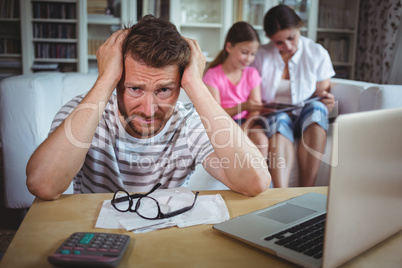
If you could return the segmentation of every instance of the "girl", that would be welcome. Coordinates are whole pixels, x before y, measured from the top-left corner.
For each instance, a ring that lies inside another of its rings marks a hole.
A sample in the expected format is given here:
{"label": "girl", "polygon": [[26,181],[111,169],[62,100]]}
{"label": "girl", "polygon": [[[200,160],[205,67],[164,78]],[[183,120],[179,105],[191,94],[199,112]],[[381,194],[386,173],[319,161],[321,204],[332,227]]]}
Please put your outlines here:
{"label": "girl", "polygon": [[210,64],[207,69],[203,79],[209,90],[216,100],[224,109],[241,127],[262,153],[265,160],[267,156],[268,139],[265,134],[261,131],[262,126],[255,124],[260,111],[262,108],[260,86],[261,78],[257,70],[249,65],[254,61],[260,42],[258,34],[252,26],[245,22],[237,22],[232,26],[228,32],[224,43],[224,47],[215,59]]}

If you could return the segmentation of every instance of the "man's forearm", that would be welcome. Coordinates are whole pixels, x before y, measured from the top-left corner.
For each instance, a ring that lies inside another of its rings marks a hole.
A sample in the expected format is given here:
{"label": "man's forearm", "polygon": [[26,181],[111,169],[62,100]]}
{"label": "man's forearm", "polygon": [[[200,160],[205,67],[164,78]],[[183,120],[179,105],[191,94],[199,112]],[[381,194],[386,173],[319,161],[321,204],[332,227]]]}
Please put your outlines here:
{"label": "man's forearm", "polygon": [[[260,151],[256,148],[239,127],[215,100],[202,80],[202,75],[205,65],[205,58],[197,41],[190,39],[184,37],[191,49],[191,56],[190,61],[183,74],[181,82],[183,88],[194,105],[201,118],[203,124],[214,149],[213,157],[217,157],[220,164],[227,163],[226,167],[222,166],[215,168],[210,164],[208,159],[203,163],[209,173],[221,181],[233,190],[251,196],[256,195],[268,188],[271,178],[267,168],[262,161],[265,161]],[[246,165],[236,165],[237,158],[242,162],[246,159]],[[256,161],[260,163],[255,166],[251,165],[252,161]]]}
{"label": "man's forearm", "polygon": [[225,182],[231,189],[247,195],[255,195],[265,190],[269,185],[271,177],[264,159],[260,152],[240,128],[214,99],[205,86],[200,84],[197,89],[191,90],[188,94],[201,118],[217,157],[225,174]]}
{"label": "man's forearm", "polygon": [[51,200],[56,199],[66,190],[81,167],[84,161],[98,124],[99,120],[110,97],[112,90],[105,90],[104,87],[112,85],[107,85],[98,81],[84,99],[50,136],[38,147],[31,157],[27,165],[27,186],[31,193],[45,200]]}

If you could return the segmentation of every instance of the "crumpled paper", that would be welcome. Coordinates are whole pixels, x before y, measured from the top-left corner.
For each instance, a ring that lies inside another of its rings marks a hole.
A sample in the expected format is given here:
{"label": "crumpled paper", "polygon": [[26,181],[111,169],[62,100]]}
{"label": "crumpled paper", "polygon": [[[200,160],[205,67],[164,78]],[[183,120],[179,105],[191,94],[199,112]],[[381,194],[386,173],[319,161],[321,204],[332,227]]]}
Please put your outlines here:
{"label": "crumpled paper", "polygon": [[[181,228],[201,224],[216,224],[228,220],[230,217],[227,207],[221,195],[218,194],[214,195],[199,195],[193,208],[185,213],[170,218],[157,220],[148,220],[140,217],[137,213],[129,212],[118,212],[111,204],[111,200],[104,200],[102,207],[95,226],[96,228],[117,229],[124,229],[128,231],[134,231],[134,233],[142,233],[170,227],[177,226]],[[193,192],[183,186],[179,188],[161,189],[156,191],[149,195],[157,200],[160,204],[163,212],[170,211],[174,211],[190,205],[193,203],[195,196]]]}

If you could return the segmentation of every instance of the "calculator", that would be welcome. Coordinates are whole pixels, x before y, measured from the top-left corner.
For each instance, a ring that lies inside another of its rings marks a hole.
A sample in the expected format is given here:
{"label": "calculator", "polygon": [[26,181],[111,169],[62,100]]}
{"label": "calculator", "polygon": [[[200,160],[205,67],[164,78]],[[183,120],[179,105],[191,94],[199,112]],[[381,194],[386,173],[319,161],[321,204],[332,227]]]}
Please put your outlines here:
{"label": "calculator", "polygon": [[84,232],[76,232],[66,239],[63,243],[53,254],[48,256],[48,262],[56,266],[82,266],[113,267],[119,264],[120,261],[130,242],[130,236],[126,235],[106,233]]}

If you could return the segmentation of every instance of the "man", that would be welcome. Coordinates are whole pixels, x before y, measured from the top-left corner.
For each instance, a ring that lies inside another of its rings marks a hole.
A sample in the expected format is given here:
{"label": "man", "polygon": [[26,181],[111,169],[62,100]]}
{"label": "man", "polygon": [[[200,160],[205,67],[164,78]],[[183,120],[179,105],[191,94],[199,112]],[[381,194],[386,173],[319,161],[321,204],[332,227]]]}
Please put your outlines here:
{"label": "man", "polygon": [[[92,89],[84,96],[78,96],[63,107],[56,116],[49,136],[38,148],[31,157],[27,166],[27,186],[31,193],[45,200],[55,200],[67,189],[74,178],[74,193],[99,192],[111,192],[122,189],[132,192],[144,192],[149,190],[160,181],[163,189],[185,185],[188,176],[198,163],[202,163],[207,172],[233,190],[251,197],[267,189],[271,178],[260,152],[250,141],[213,98],[202,81],[202,75],[205,65],[205,59],[197,42],[180,36],[174,25],[164,19],[157,19],[149,15],[130,28],[115,32],[97,51],[99,75]],[[194,107],[177,103],[181,86],[192,101]],[[116,88],[116,95],[112,93]]]}

